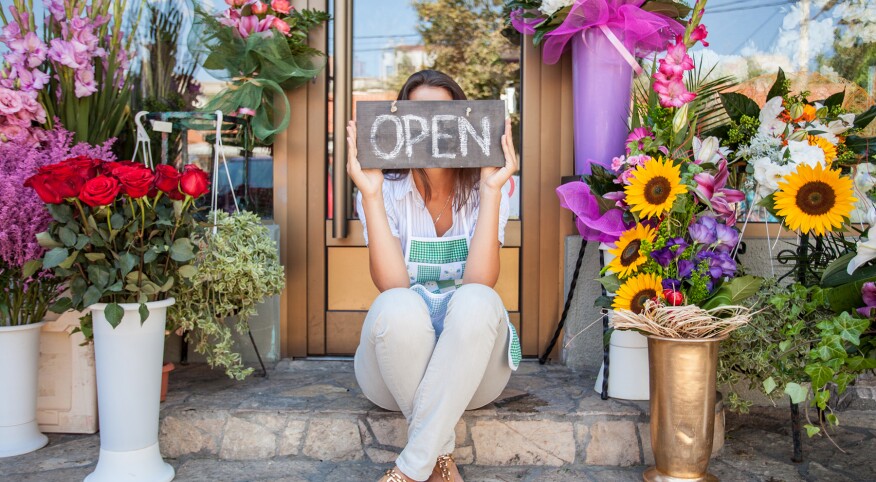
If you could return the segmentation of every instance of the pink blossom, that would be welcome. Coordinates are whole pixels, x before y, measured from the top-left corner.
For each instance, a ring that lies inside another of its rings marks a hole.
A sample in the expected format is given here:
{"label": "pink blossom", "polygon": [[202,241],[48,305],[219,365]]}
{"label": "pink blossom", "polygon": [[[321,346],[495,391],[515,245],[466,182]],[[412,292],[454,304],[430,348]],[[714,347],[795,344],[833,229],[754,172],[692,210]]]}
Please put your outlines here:
{"label": "pink blossom", "polygon": [[274,18],[272,22],[272,27],[276,29],[288,37],[290,34],[290,28],[289,24],[278,18]]}
{"label": "pink blossom", "polygon": [[75,95],[79,98],[86,97],[96,92],[97,90],[97,86],[95,81],[93,69],[81,69],[76,71],[74,82]]}
{"label": "pink blossom", "polygon": [[44,5],[49,11],[52,15],[55,20],[59,22],[63,21],[66,17],[65,4],[64,0],[44,0]]}
{"label": "pink blossom", "polygon": [[264,3],[260,1],[256,1],[251,4],[251,9],[253,14],[257,15],[261,15],[266,13],[267,11],[267,5]]}
{"label": "pink blossom", "polygon": [[651,159],[651,156],[644,154],[639,154],[641,155],[632,156],[627,159],[627,164],[632,167],[644,166],[646,162]]}
{"label": "pink blossom", "polygon": [[627,154],[630,154],[632,149],[631,144],[635,143],[637,150],[642,151],[644,148],[644,144],[643,140],[646,138],[654,139],[655,137],[654,133],[647,127],[639,127],[632,130],[625,143],[626,146]]}
{"label": "pink blossom", "polygon": [[687,54],[687,50],[684,43],[676,43],[668,48],[666,57],[659,60],[659,71],[666,76],[679,76],[685,71],[693,69],[694,65],[692,58]]}
{"label": "pink blossom", "polygon": [[257,16],[252,15],[239,18],[237,24],[237,28],[239,33],[243,38],[247,38],[250,34],[256,32],[258,28],[259,24],[259,20]]}
{"label": "pink blossom", "polygon": [[616,172],[620,171],[623,166],[625,162],[625,156],[621,155],[623,156],[615,157],[613,158],[611,164],[611,170],[616,171]]}
{"label": "pink blossom", "polygon": [[15,22],[11,22],[4,27],[0,33],[0,41],[7,43],[11,42],[21,37],[21,31],[19,25]]}
{"label": "pink blossom", "polygon": [[709,43],[705,41],[706,37],[708,36],[708,32],[706,27],[704,24],[700,24],[691,32],[690,39],[695,42],[697,41],[701,42],[704,47],[709,47]]}
{"label": "pink blossom", "polygon": [[723,160],[719,163],[717,172],[714,175],[708,172],[702,172],[695,175],[693,179],[697,184],[696,190],[699,195],[710,203],[713,211],[723,219],[727,225],[733,226],[736,221],[736,211],[731,205],[742,201],[745,197],[743,193],[734,189],[730,189],[725,187],[729,177],[729,173],[726,160]]}
{"label": "pink blossom", "polygon": [[26,60],[27,67],[31,69],[38,67],[44,62],[47,54],[47,49],[45,45],[34,32],[29,32],[22,38],[16,39],[8,43],[9,47],[15,52],[23,54]]}
{"label": "pink blossom", "polygon": [[0,88],[0,113],[7,115],[11,115],[17,113],[23,108],[20,93],[6,88]]}
{"label": "pink blossom", "polygon": [[36,91],[32,91],[20,97],[22,104],[23,110],[25,110],[31,114],[33,119],[42,124],[46,123],[46,113],[44,107],[36,99]]}
{"label": "pink blossom", "polygon": [[661,106],[666,107],[680,107],[692,101],[697,94],[689,92],[681,78],[665,77],[658,72],[653,83],[654,89],[658,95]]}
{"label": "pink blossom", "polygon": [[87,63],[83,55],[87,50],[84,45],[78,42],[70,42],[56,38],[51,40],[48,57],[52,60],[73,69],[80,69],[85,67]]}
{"label": "pink blossom", "polygon": [[288,0],[271,0],[271,7],[274,11],[285,14],[289,14],[291,10],[291,5]]}
{"label": "pink blossom", "polygon": [[626,185],[630,184],[630,181],[634,173],[635,169],[630,168],[620,174],[617,179],[614,180],[614,183],[619,184]]}

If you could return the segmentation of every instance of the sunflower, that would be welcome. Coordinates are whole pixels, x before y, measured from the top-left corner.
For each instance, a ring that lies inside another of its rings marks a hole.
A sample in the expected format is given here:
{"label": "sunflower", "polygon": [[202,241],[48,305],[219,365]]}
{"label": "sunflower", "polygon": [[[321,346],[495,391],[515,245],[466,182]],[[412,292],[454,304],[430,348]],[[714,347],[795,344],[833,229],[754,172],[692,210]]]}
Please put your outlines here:
{"label": "sunflower", "polygon": [[857,200],[853,197],[853,183],[850,178],[842,176],[839,169],[833,170],[827,169],[818,164],[814,168],[806,164],[800,164],[795,171],[784,178],[774,196],[774,205],[778,215],[784,217],[786,225],[793,230],[800,229],[803,234],[812,231],[821,236],[842,226],[844,218],[848,218]]}
{"label": "sunflower", "polygon": [[647,257],[640,254],[640,248],[643,241],[653,242],[655,237],[655,229],[639,224],[634,227],[624,232],[615,244],[613,249],[608,250],[608,253],[614,255],[614,259],[609,263],[610,270],[616,273],[619,278],[624,278],[635,273],[638,267],[647,262]]}
{"label": "sunflower", "polygon": [[837,149],[835,145],[823,137],[815,135],[809,135],[807,139],[810,146],[818,146],[824,153],[826,164],[830,165],[837,157]]}
{"label": "sunflower", "polygon": [[628,310],[638,314],[642,312],[646,301],[653,299],[662,297],[662,279],[658,275],[642,273],[625,281],[618,290],[614,299],[612,308],[615,310]]}
{"label": "sunflower", "polygon": [[686,192],[687,187],[681,183],[679,167],[669,160],[651,158],[642,165],[638,166],[630,178],[630,184],[625,187],[626,201],[633,212],[638,212],[641,217],[659,216],[670,210],[678,195]]}

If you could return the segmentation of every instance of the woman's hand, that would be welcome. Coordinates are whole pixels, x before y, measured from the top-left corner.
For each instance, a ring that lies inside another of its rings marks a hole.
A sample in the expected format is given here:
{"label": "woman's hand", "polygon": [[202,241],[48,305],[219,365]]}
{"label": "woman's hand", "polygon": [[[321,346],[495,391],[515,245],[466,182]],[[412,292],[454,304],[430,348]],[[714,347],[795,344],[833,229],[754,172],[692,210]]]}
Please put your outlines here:
{"label": "woman's hand", "polygon": [[512,138],[511,125],[511,121],[509,117],[505,121],[505,134],[501,137],[501,142],[506,164],[502,167],[481,167],[480,186],[482,192],[486,189],[492,190],[499,192],[504,185],[508,180],[518,170],[518,162]]}
{"label": "woman's hand", "polygon": [[347,172],[364,197],[372,197],[381,195],[384,177],[381,169],[362,169],[357,157],[357,150],[356,146],[357,134],[356,122],[352,120],[348,122],[347,131],[348,155]]}

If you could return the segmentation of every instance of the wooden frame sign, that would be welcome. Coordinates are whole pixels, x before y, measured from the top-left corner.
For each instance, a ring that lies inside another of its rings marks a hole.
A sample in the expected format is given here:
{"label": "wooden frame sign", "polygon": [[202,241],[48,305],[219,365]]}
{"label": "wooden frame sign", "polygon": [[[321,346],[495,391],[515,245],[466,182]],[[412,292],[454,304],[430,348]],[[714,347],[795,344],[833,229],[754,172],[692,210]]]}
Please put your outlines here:
{"label": "wooden frame sign", "polygon": [[504,134],[505,104],[502,100],[464,100],[460,101],[358,101],[356,106],[358,160],[363,168],[402,169],[436,167],[446,168],[450,167],[473,168],[487,166],[504,166],[505,162],[500,138]]}

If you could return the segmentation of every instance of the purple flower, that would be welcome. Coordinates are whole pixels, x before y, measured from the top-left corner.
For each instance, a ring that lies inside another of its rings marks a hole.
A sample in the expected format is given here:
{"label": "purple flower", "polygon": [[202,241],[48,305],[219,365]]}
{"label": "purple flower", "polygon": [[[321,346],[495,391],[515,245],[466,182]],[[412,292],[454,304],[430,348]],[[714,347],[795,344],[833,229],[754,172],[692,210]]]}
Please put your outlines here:
{"label": "purple flower", "polygon": [[866,282],[862,287],[862,296],[865,306],[857,309],[857,312],[863,316],[869,318],[873,316],[873,309],[876,308],[876,283],[872,282]]}
{"label": "purple flower", "polygon": [[86,97],[96,92],[97,90],[97,86],[95,81],[93,69],[81,69],[76,71],[74,84],[75,94],[78,98]]}
{"label": "purple flower", "polygon": [[627,139],[625,144],[627,154],[629,155],[634,147],[639,151],[644,150],[644,139],[654,139],[655,137],[654,133],[647,127],[639,127],[632,130]]}
{"label": "purple flower", "polygon": [[699,244],[710,245],[716,242],[717,238],[716,228],[717,224],[714,218],[707,216],[703,216],[695,223],[689,227],[689,233],[693,241]]}
{"label": "purple flower", "polygon": [[666,278],[662,280],[662,286],[664,290],[666,289],[679,290],[681,286],[681,282],[679,280],[672,278]]}
{"label": "purple flower", "polygon": [[29,32],[22,38],[17,39],[8,43],[9,47],[15,52],[23,54],[27,61],[27,68],[32,69],[37,68],[45,61],[47,53],[47,49],[45,45],[34,32]]}
{"label": "purple flower", "polygon": [[712,281],[717,281],[726,277],[732,277],[736,275],[737,265],[727,252],[717,252],[709,250],[703,250],[698,253],[696,257],[698,264],[705,260],[707,263],[707,270]]}
{"label": "purple flower", "polygon": [[60,22],[65,19],[66,15],[65,6],[64,0],[45,0],[45,5],[56,21]]}
{"label": "purple flower", "polygon": [[85,46],[77,42],[70,42],[57,38],[51,40],[48,55],[50,59],[63,65],[73,69],[80,69],[85,67],[87,62],[83,57],[86,50]]}
{"label": "purple flower", "polygon": [[693,260],[683,259],[678,261],[678,277],[684,279],[689,278],[692,273],[695,266]]}
{"label": "purple flower", "polygon": [[585,182],[577,181],[559,186],[556,191],[559,198],[561,207],[571,210],[576,216],[576,225],[580,233],[585,240],[611,243],[616,241],[624,231],[631,227],[623,222],[623,211],[614,207],[603,212],[595,195],[591,193],[589,186]]}
{"label": "purple flower", "polygon": [[722,224],[716,225],[717,243],[715,247],[716,251],[723,252],[729,252],[735,248],[739,241],[739,233],[736,228]]}
{"label": "purple flower", "polygon": [[651,253],[652,258],[664,267],[668,267],[672,261],[676,259],[688,246],[687,242],[681,237],[669,239],[664,247]]}

